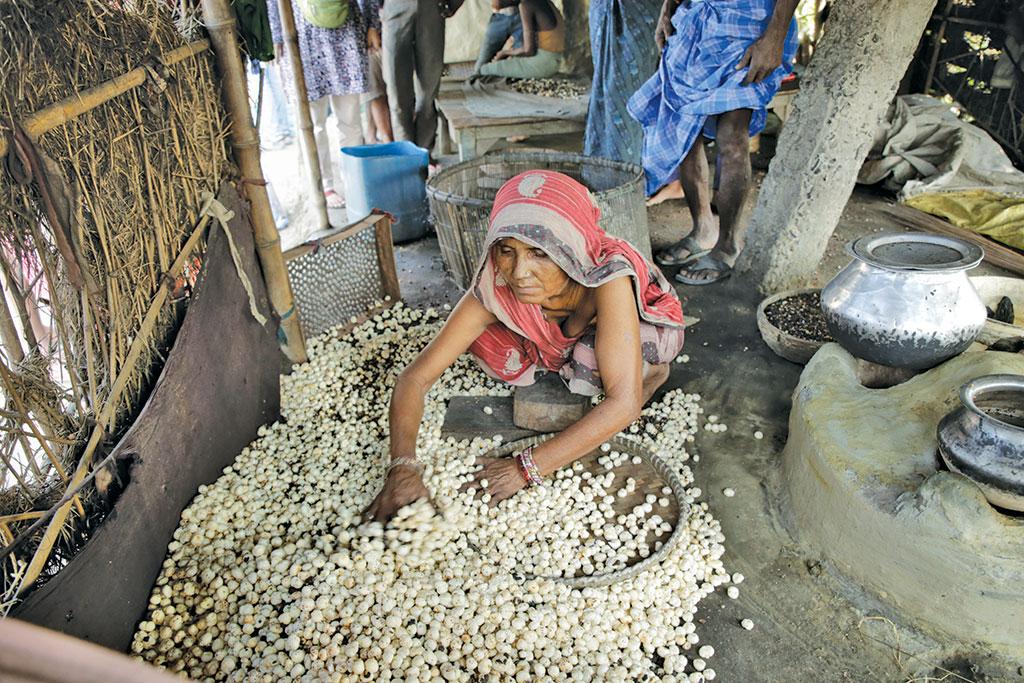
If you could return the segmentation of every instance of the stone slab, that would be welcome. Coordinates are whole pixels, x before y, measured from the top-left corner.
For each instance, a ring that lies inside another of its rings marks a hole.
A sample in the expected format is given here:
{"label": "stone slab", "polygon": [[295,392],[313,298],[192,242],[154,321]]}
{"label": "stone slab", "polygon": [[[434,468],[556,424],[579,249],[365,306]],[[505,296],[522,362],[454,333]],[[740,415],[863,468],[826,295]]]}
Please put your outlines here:
{"label": "stone slab", "polygon": [[532,385],[516,388],[514,394],[512,422],[518,427],[544,433],[561,431],[578,421],[589,411],[591,406],[589,397],[572,394],[565,386],[557,373],[547,373],[541,377]]}

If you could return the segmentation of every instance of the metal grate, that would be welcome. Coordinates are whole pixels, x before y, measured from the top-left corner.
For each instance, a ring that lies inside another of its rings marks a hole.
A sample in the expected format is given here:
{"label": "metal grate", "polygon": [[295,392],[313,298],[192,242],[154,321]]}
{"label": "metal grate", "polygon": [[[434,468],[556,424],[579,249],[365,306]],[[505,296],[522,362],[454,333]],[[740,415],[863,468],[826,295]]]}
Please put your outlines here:
{"label": "metal grate", "polygon": [[387,296],[398,299],[397,287],[391,286],[384,269],[389,268],[394,274],[394,264],[390,241],[390,226],[386,232],[387,247],[382,250],[382,232],[375,228],[382,217],[372,216],[364,221],[288,251],[285,256],[288,271],[303,331],[307,338],[315,337],[335,326],[349,322],[351,318],[362,315]]}

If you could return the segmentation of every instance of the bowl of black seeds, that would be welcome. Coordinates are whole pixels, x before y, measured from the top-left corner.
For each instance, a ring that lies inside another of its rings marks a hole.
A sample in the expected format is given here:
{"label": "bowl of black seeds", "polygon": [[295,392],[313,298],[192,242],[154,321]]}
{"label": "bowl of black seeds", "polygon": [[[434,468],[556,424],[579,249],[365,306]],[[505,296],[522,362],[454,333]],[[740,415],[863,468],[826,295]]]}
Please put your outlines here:
{"label": "bowl of black seeds", "polygon": [[757,312],[757,324],[762,337],[767,345],[778,355],[794,363],[805,364],[823,344],[834,341],[830,335],[820,306],[820,289],[803,289],[783,292],[767,298],[759,305]]}

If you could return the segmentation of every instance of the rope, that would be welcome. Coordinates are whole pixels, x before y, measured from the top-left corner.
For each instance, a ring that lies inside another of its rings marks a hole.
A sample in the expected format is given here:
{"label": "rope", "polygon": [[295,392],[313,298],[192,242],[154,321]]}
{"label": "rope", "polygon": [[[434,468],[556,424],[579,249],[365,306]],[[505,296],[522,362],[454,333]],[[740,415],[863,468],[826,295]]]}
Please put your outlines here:
{"label": "rope", "polygon": [[241,257],[228,224],[235,214],[214,198],[211,192],[205,192],[201,195],[206,203],[203,213],[214,218],[223,230],[228,241],[230,253],[239,279],[248,296],[250,311],[253,317],[261,326],[265,326],[267,319],[259,310],[257,306],[251,282],[248,278],[241,261]]}

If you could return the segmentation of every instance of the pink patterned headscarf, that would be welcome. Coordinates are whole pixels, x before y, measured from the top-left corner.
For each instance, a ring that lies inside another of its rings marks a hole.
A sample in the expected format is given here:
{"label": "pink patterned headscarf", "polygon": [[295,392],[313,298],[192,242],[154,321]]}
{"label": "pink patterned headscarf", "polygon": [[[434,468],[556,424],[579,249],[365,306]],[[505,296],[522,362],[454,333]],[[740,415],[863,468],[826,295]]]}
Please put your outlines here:
{"label": "pink patterned headscarf", "polygon": [[607,235],[598,223],[600,212],[588,190],[569,176],[551,171],[537,170],[523,173],[506,182],[497,194],[491,214],[485,249],[474,281],[473,292],[487,310],[496,316],[502,325],[525,339],[519,355],[527,355],[510,364],[508,344],[485,333],[470,349],[489,369],[506,380],[515,383],[512,368],[534,364],[548,370],[558,370],[569,356],[576,339],[566,337],[557,323],[545,319],[540,305],[521,303],[503,280],[493,260],[493,248],[502,238],[513,238],[541,249],[573,280],[591,289],[619,277],[631,277],[641,323],[683,331],[683,316],[680,301],[664,275],[627,242]]}

